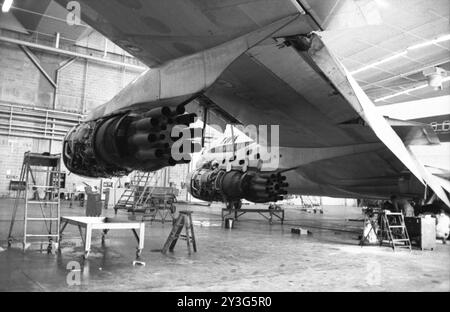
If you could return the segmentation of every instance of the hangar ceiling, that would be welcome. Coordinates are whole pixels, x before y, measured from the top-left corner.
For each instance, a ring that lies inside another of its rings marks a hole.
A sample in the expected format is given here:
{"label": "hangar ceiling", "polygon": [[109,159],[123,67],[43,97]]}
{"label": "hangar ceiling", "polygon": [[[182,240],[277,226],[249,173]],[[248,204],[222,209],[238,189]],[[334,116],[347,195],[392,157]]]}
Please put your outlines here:
{"label": "hangar ceiling", "polygon": [[[334,51],[370,97],[379,105],[422,99],[450,94],[450,81],[443,82],[443,90],[437,91],[430,87],[425,87],[427,79],[423,74],[424,70],[437,66],[447,71],[447,77],[450,76],[450,28],[449,20],[450,4],[449,0],[394,0],[358,1],[353,2],[373,2],[372,13],[377,13],[383,24],[379,25],[378,21],[367,21],[367,25],[354,28],[339,27],[334,30],[327,31],[324,36]],[[339,11],[338,7],[346,2],[342,0],[333,0],[336,7],[333,11]],[[322,16],[327,20],[332,19],[332,12],[330,16]],[[312,3],[320,3],[320,1],[313,2],[308,0]]]}

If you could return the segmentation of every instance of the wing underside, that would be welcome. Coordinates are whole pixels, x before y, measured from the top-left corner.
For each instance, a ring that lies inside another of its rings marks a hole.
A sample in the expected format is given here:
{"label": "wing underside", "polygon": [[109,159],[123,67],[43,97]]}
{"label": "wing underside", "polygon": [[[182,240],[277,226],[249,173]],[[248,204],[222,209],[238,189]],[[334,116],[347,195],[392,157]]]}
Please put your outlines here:
{"label": "wing underside", "polygon": [[[293,1],[274,1],[270,0],[250,1],[238,0],[226,2],[220,1],[84,1],[82,13],[85,21],[152,68],[149,72],[122,91],[119,95],[95,111],[91,118],[98,118],[124,110],[149,109],[166,103],[172,106],[197,104],[203,107],[210,107],[215,113],[226,112],[222,119],[247,125],[280,125],[280,146],[292,148],[323,148],[382,143],[382,148],[365,154],[331,158],[299,167],[294,163],[291,168],[297,168],[312,181],[363,194],[367,194],[383,185],[394,185],[398,179],[410,179],[430,188],[445,202],[450,205],[440,182],[410,154],[404,142],[412,139],[437,143],[416,125],[398,125],[397,133],[384,118],[376,112],[375,107],[338,60],[334,58],[318,34],[313,34],[308,40],[305,35],[316,29],[309,16],[300,14]],[[196,81],[199,74],[205,76],[201,82]],[[388,192],[402,191],[393,187]]]}
{"label": "wing underside", "polygon": [[205,95],[228,113],[244,124],[280,124],[280,145],[295,148],[320,148],[359,145],[382,142],[382,148],[373,151],[318,161],[299,167],[292,165],[311,181],[323,185],[329,185],[350,192],[367,196],[394,193],[412,196],[409,192],[412,179],[424,188],[413,192],[417,194],[424,193],[425,185],[431,188],[444,202],[448,203],[448,199],[438,179],[428,172],[408,150],[406,144],[437,144],[438,140],[431,129],[423,125],[391,120],[387,120],[377,112],[374,105],[348,73],[328,50],[318,35],[314,34],[307,52],[296,47],[295,42],[291,44],[254,47],[234,62],[219,79],[222,83],[216,84],[206,91]]}

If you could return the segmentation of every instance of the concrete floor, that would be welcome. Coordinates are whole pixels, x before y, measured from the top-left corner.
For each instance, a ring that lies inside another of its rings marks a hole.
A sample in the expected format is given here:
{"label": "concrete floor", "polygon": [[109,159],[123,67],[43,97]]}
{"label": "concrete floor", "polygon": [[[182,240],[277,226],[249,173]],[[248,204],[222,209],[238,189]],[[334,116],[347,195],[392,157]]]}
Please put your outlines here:
{"label": "concrete floor", "polygon": [[[450,246],[438,242],[435,251],[401,251],[394,253],[389,247],[359,246],[357,238],[361,231],[361,222],[352,222],[345,219],[361,217],[359,208],[337,207],[324,207],[324,215],[303,212],[293,208],[286,208],[286,220],[283,226],[276,222],[271,225],[259,215],[248,214],[240,218],[232,230],[221,228],[220,204],[211,207],[177,204],[178,210],[187,209],[195,211],[193,216],[199,251],[189,256],[184,240],[178,243],[174,252],[165,256],[159,253],[171,229],[171,225],[158,223],[147,224],[145,246],[142,258],[146,266],[133,266],[136,243],[131,231],[113,231],[108,234],[105,247],[101,246],[101,232],[94,233],[92,253],[87,261],[82,260],[83,250],[77,228],[68,226],[62,245],[62,254],[53,255],[33,249],[26,252],[13,248],[0,252],[0,291],[450,291]],[[0,246],[6,249],[6,240],[12,206],[12,200],[2,199],[0,203]],[[84,215],[84,209],[79,207],[69,208],[65,203],[61,213],[67,216]],[[289,232],[293,226],[301,226],[310,230],[313,235],[299,236]],[[66,266],[73,261],[80,264],[81,271],[70,271]],[[81,285],[68,286],[67,277],[72,278],[80,277]],[[19,222],[14,233],[19,234],[22,228]],[[118,215],[126,221],[127,215],[123,212]],[[113,210],[108,209],[104,215],[113,215]]]}

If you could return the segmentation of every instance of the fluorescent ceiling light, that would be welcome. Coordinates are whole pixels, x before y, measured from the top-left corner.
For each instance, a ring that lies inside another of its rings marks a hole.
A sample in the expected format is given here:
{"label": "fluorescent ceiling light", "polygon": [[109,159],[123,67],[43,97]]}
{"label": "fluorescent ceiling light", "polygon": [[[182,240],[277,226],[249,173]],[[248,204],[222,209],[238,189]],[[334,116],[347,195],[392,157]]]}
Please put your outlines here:
{"label": "fluorescent ceiling light", "polygon": [[428,41],[411,46],[406,49],[408,50],[416,50],[425,47],[433,45],[450,40],[450,34],[448,34],[437,38],[433,40]]}
{"label": "fluorescent ceiling light", "polygon": [[407,51],[402,51],[404,52],[397,53],[391,56],[381,60],[365,66],[357,70],[351,72],[351,74],[355,74],[366,70],[377,66],[388,62],[403,56],[407,54]]}
{"label": "fluorescent ceiling light", "polygon": [[426,87],[428,87],[428,83],[426,83],[406,90],[389,95],[381,98],[376,99],[374,102],[378,102],[382,101],[395,97],[405,94],[407,94],[410,92],[425,88]]}
{"label": "fluorescent ceiling light", "polygon": [[432,40],[424,42],[408,47],[403,51],[398,53],[371,64],[362,67],[356,70],[351,72],[351,74],[356,74],[367,70],[375,67],[398,58],[399,57],[404,56],[410,51],[433,45],[450,40],[450,34],[446,34],[446,35],[441,36]]}
{"label": "fluorescent ceiling light", "polygon": [[442,36],[434,40],[435,43],[441,43],[439,42],[449,41],[450,39],[450,34],[448,34],[443,36]]}
{"label": "fluorescent ceiling light", "polygon": [[[374,100],[374,102],[378,102],[386,100],[402,95],[407,94],[414,91],[428,87],[430,85],[427,83],[412,88],[395,93],[390,95],[379,98]],[[450,81],[450,77],[447,77],[441,80],[444,82]]]}
{"label": "fluorescent ceiling light", "polygon": [[307,14],[306,13],[302,7],[299,2],[299,0],[291,0],[292,3],[299,12],[303,15]]}
{"label": "fluorescent ceiling light", "polygon": [[4,0],[2,7],[2,12],[6,13],[7,11],[8,13],[12,5],[13,0]]}
{"label": "fluorescent ceiling light", "polygon": [[390,3],[386,0],[375,0],[375,3],[380,7],[384,9],[386,9],[390,7]]}

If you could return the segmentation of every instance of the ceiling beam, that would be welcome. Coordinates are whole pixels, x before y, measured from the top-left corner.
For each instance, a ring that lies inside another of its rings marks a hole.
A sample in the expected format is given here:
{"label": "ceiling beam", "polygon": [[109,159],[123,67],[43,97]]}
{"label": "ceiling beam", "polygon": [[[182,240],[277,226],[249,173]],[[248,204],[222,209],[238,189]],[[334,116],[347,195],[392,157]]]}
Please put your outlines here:
{"label": "ceiling beam", "polygon": [[125,67],[143,71],[148,69],[147,67],[120,62],[93,56],[71,51],[66,50],[59,48],[50,47],[45,45],[33,43],[21,40],[9,38],[8,37],[0,36],[0,41],[37,49],[52,53],[74,57],[78,57],[100,63],[103,63],[116,66],[123,66]]}

